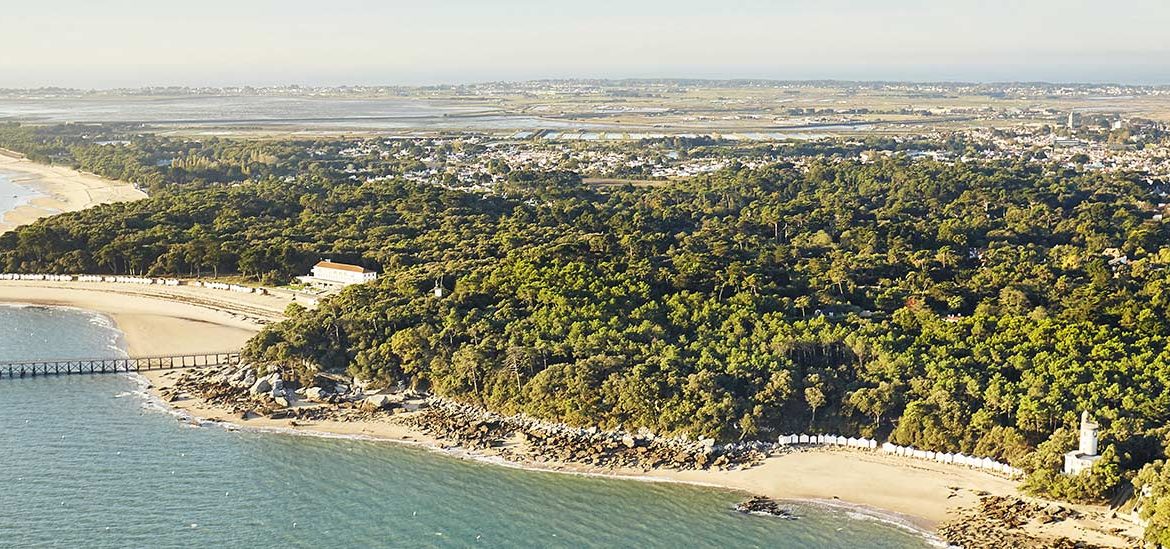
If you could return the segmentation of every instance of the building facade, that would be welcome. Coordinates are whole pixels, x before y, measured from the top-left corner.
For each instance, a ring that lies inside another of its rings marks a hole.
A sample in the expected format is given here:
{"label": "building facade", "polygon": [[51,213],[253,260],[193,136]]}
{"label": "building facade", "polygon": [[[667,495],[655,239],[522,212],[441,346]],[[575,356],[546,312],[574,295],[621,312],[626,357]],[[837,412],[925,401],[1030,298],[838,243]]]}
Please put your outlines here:
{"label": "building facade", "polygon": [[374,281],[378,278],[378,273],[360,266],[328,261],[320,261],[313,267],[311,275],[304,277],[300,277],[302,281],[310,284],[322,286],[346,286]]}

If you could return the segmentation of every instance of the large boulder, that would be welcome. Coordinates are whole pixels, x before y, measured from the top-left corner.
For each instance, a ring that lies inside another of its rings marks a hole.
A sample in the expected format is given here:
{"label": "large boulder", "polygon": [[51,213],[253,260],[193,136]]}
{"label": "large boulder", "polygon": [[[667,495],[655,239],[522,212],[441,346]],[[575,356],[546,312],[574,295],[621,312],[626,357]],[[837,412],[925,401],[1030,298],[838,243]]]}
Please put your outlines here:
{"label": "large boulder", "polygon": [[363,406],[368,409],[375,410],[383,410],[391,408],[395,404],[389,395],[374,395],[366,398],[363,402]]}
{"label": "large boulder", "polygon": [[258,379],[249,390],[250,393],[258,395],[268,393],[272,391],[272,386],[267,377]]}
{"label": "large boulder", "polygon": [[246,381],[250,377],[252,378],[254,384],[254,374],[250,368],[245,367],[241,367],[228,377],[228,384],[238,387]]}
{"label": "large boulder", "polygon": [[308,399],[315,402],[327,402],[329,395],[322,387],[314,387],[310,387],[304,391],[304,396]]}
{"label": "large boulder", "polygon": [[408,412],[413,412],[418,411],[429,408],[428,402],[424,399],[415,399],[411,400],[407,400],[403,401],[403,408]]}

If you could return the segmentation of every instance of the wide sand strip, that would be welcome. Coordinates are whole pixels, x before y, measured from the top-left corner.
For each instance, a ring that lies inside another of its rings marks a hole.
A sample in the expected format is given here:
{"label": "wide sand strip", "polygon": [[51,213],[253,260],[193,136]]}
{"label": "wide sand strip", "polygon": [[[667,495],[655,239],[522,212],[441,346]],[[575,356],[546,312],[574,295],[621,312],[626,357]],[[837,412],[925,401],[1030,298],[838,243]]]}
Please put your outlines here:
{"label": "wide sand strip", "polygon": [[33,198],[30,202],[4,214],[0,221],[0,234],[16,227],[32,223],[38,219],[64,212],[77,211],[101,204],[133,201],[146,198],[146,194],[136,189],[132,184],[108,179],[64,167],[39,164],[13,155],[0,149],[0,173],[7,175],[17,184],[33,189],[47,196]]}
{"label": "wide sand strip", "polygon": [[191,287],[170,288],[107,283],[67,283],[20,281],[0,281],[0,302],[75,307],[109,315],[125,336],[128,352],[133,356],[150,356],[176,354],[236,351],[261,328],[260,322],[278,318],[286,300],[280,297],[254,295]]}
{"label": "wide sand strip", "polygon": [[[875,452],[839,449],[798,452],[769,458],[760,467],[731,471],[619,470],[590,468],[576,465],[516,464],[530,468],[718,486],[779,499],[818,500],[867,508],[899,519],[924,531],[932,531],[960,508],[976,504],[979,493],[1018,496],[1016,482],[992,474],[963,467],[897,457]],[[202,288],[133,286],[115,284],[0,281],[0,301],[76,307],[108,314],[124,334],[130,354],[137,356],[228,351],[240,348],[265,322],[278,318],[289,299],[278,296],[240,295]],[[184,398],[170,404],[196,417],[224,421],[251,428],[288,430],[312,434],[345,435],[439,447],[441,442],[401,424],[384,421],[312,421],[259,418],[243,420],[231,411],[210,406],[196,398]],[[1108,531],[1119,528],[1137,535],[1134,524],[1109,516],[1107,508],[1076,505],[1086,516],[1043,527],[1029,526],[1031,533],[1049,536],[1059,535],[1115,547],[1126,547],[1126,542]],[[155,371],[146,373],[155,394],[175,384],[176,371]]]}

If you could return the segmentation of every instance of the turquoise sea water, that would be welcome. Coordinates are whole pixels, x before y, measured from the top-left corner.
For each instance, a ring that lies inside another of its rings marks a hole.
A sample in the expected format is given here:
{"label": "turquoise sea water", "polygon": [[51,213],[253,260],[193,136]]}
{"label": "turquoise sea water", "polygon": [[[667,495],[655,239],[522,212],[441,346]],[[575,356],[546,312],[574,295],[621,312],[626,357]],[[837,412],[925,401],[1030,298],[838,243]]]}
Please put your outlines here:
{"label": "turquoise sea water", "polygon": [[[905,528],[845,511],[794,502],[799,521],[736,514],[729,509],[742,496],[714,489],[531,472],[460,459],[419,448],[377,442],[231,430],[215,426],[191,426],[143,395],[140,384],[129,375],[0,380],[0,547],[184,548],[189,547],[652,547],[925,548],[926,540]],[[118,333],[100,316],[68,309],[0,307],[0,360],[108,356],[118,353]]]}

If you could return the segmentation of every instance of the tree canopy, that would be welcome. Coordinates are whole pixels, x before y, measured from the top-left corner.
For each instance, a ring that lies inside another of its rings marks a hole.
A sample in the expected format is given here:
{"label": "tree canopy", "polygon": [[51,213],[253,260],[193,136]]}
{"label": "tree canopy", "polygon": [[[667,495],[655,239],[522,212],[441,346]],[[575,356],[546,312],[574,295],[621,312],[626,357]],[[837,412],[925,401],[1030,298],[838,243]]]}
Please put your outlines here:
{"label": "tree canopy", "polygon": [[[298,152],[274,157],[268,172],[235,185],[203,184],[158,193],[147,200],[56,216],[0,237],[0,264],[6,271],[130,273],[172,275],[239,273],[269,282],[286,281],[322,257],[358,263],[386,273],[378,282],[354,287],[261,332],[245,349],[249,358],[342,371],[386,384],[404,383],[496,409],[578,424],[634,427],[736,440],[809,430],[888,437],[897,444],[1000,458],[1035,471],[1035,489],[1075,499],[1099,498],[1127,472],[1166,454],[1170,374],[1166,226],[1151,217],[1156,189],[1134,177],[1080,172],[1034,163],[942,163],[893,157],[869,164],[822,156],[757,168],[736,167],[657,188],[589,187],[574,173],[512,171],[494,192],[474,193],[390,177],[356,181],[336,166],[300,163]],[[1059,434],[1087,408],[1101,421],[1108,466],[1075,486],[1057,479],[1053,457],[1072,448]],[[226,144],[207,153],[214,164],[228,162],[229,151],[258,147],[271,152],[294,146],[272,143],[261,145]],[[440,299],[431,292],[438,281],[448,292]]]}

